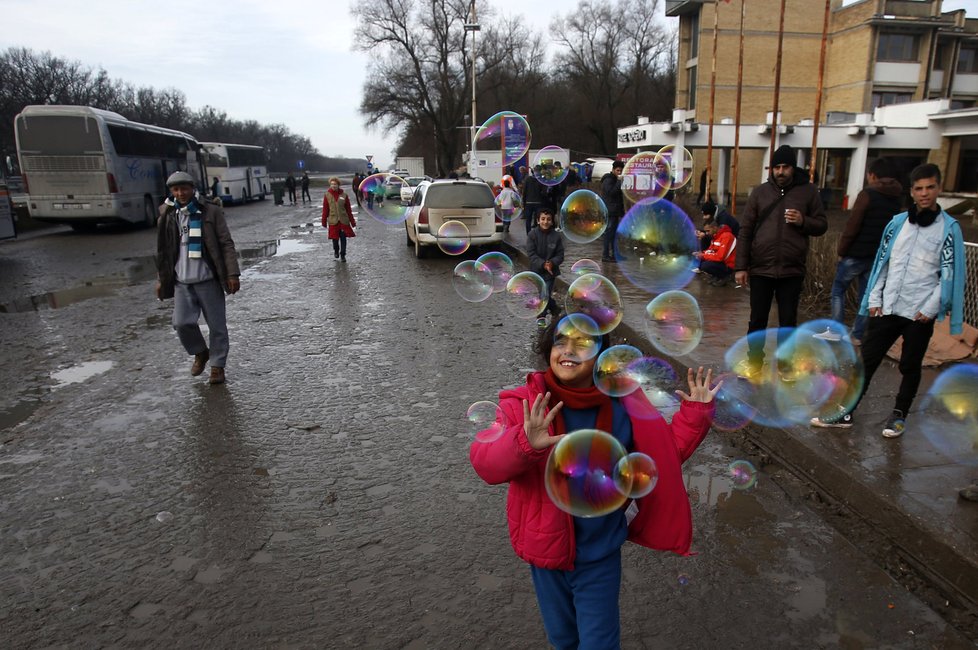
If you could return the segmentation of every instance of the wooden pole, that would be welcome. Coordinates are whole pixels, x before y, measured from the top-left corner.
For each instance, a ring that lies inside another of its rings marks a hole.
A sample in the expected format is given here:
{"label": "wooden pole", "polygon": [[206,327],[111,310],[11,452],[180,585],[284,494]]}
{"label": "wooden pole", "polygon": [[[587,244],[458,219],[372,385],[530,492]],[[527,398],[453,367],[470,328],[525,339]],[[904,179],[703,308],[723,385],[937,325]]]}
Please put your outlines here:
{"label": "wooden pole", "polygon": [[744,50],[744,25],[746,9],[746,0],[741,0],[741,11],[739,31],[739,47],[738,76],[736,102],[734,151],[732,170],[731,199],[730,211],[732,215],[736,215],[737,180],[738,174],[741,112]]}
{"label": "wooden pole", "polygon": [[713,36],[710,90],[710,102],[708,136],[707,160],[706,165],[706,191],[705,200],[709,200],[712,190],[712,159],[714,124],[716,72],[717,47],[718,39],[718,22],[719,4],[720,0],[716,0],[714,4],[714,13]]}
{"label": "wooden pole", "polygon": [[810,182],[814,183],[817,167],[816,163],[818,131],[819,130],[821,106],[823,94],[823,83],[828,29],[830,13],[830,6],[831,0],[826,0],[825,5],[818,77],[812,143],[810,158]]}
{"label": "wooden pole", "polygon": [[786,0],[781,0],[779,24],[777,56],[776,59],[775,80],[772,123],[769,158],[769,162],[773,157],[779,126],[778,122],[779,104],[783,43],[785,11]]}

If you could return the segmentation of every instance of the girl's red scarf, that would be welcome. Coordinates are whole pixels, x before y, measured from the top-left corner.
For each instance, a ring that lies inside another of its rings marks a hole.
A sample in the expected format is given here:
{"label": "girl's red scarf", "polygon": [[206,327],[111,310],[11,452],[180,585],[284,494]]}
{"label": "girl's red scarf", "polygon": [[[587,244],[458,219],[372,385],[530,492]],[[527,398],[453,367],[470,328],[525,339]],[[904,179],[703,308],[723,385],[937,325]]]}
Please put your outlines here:
{"label": "girl's red scarf", "polygon": [[[575,409],[583,409],[598,408],[596,428],[612,435],[613,415],[613,410],[611,398],[603,393],[593,384],[587,388],[581,389],[564,386],[553,373],[552,369],[548,368],[544,375],[544,381],[551,394],[551,406],[562,401],[565,407]],[[562,413],[558,413],[553,422],[556,436],[567,433],[566,427]]]}

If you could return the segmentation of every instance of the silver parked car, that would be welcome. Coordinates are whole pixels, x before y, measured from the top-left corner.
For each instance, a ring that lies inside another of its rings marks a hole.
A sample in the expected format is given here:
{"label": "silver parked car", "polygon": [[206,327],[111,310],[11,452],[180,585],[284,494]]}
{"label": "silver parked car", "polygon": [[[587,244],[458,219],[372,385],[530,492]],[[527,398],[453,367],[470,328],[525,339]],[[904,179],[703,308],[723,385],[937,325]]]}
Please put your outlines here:
{"label": "silver parked car", "polygon": [[466,180],[436,180],[432,181],[422,181],[414,191],[405,222],[407,246],[413,245],[418,258],[425,257],[429,248],[437,245],[437,232],[446,221],[459,221],[468,228],[471,246],[499,243],[503,240],[503,222],[496,218],[494,206],[495,198],[489,186],[482,181]]}

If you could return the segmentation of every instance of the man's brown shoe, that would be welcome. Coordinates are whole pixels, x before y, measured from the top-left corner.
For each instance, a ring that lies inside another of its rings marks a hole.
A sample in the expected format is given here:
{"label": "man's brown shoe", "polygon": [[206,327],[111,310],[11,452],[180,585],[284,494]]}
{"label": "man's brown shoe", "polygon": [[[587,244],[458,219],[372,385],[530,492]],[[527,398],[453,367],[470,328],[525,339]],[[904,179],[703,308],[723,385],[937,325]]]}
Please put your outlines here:
{"label": "man's brown shoe", "polygon": [[210,377],[209,382],[211,384],[223,384],[225,381],[225,373],[224,368],[218,367],[211,367]]}
{"label": "man's brown shoe", "polygon": [[206,364],[209,358],[209,351],[205,350],[204,352],[194,355],[194,361],[191,368],[191,372],[192,376],[198,376],[203,373]]}

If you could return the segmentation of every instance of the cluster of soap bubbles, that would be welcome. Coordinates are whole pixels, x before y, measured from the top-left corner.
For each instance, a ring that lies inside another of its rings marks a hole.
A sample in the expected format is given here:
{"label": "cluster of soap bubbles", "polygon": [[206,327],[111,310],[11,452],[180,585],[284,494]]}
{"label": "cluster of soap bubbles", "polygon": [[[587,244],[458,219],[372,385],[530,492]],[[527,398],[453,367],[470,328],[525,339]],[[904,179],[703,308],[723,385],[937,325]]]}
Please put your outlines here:
{"label": "cluster of soap bubbles", "polygon": [[654,460],[644,453],[628,453],[620,442],[608,433],[595,429],[581,429],[564,436],[554,447],[547,461],[545,473],[545,487],[553,503],[562,510],[578,517],[595,517],[608,514],[622,507],[626,500],[640,498],[650,493],[658,481],[658,469]]}
{"label": "cluster of soap bubbles", "polygon": [[971,466],[978,466],[978,380],[978,365],[971,363],[961,363],[942,372],[928,390],[921,404],[918,420],[928,440],[945,456],[957,462]]}
{"label": "cluster of soap bubbles", "polygon": [[545,281],[540,275],[529,271],[516,273],[512,260],[503,252],[493,252],[486,253],[474,260],[466,260],[459,263],[453,270],[452,284],[457,294],[466,302],[483,302],[494,294],[502,294],[509,312],[518,318],[525,319],[537,318],[547,308],[548,294]]}

